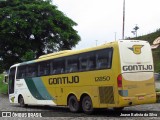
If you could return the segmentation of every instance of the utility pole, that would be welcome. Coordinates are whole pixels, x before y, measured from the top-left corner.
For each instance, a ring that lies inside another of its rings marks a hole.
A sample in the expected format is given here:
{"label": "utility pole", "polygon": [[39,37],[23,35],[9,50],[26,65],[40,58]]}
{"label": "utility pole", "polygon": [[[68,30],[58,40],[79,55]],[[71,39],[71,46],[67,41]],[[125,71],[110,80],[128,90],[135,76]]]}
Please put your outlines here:
{"label": "utility pole", "polygon": [[115,31],[115,42],[117,38],[116,39],[116,35],[117,33]]}
{"label": "utility pole", "polygon": [[97,45],[98,40],[94,40],[96,41],[96,47]]}
{"label": "utility pole", "polygon": [[124,35],[125,27],[125,0],[123,0],[123,21],[122,34],[122,39],[124,39]]}

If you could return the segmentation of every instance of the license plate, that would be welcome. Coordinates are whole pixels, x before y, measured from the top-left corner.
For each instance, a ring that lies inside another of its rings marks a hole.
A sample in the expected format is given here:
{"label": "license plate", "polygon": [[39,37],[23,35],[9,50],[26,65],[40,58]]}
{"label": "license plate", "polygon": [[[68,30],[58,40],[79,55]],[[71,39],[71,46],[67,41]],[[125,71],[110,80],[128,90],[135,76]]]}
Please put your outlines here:
{"label": "license plate", "polygon": [[144,98],[144,96],[138,96],[138,100],[143,100]]}

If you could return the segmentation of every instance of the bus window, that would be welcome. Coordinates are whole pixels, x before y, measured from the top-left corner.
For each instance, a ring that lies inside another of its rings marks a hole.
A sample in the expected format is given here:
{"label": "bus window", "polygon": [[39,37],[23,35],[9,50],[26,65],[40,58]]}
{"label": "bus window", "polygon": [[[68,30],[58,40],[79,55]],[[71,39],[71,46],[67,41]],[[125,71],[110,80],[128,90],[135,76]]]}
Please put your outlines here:
{"label": "bus window", "polygon": [[108,49],[108,67],[106,68],[110,69],[112,65],[112,60],[113,48],[109,48],[111,49]]}
{"label": "bus window", "polygon": [[78,71],[78,65],[79,67],[78,62],[79,64],[78,56],[73,56],[68,59],[67,60],[67,65],[66,70],[67,74],[69,72],[74,72]]}
{"label": "bus window", "polygon": [[94,70],[96,67],[96,58],[94,52],[87,52],[89,53],[84,53],[80,55],[80,71]]}
{"label": "bus window", "polygon": [[27,71],[26,76],[29,77],[35,77],[39,74],[37,74],[38,72],[38,68],[37,64],[31,64],[27,66]]}
{"label": "bus window", "polygon": [[81,57],[80,60],[80,71],[84,71],[87,70],[87,57]]}
{"label": "bus window", "polygon": [[97,69],[106,69],[104,68],[108,69],[111,68],[112,54],[112,53],[111,49],[104,49],[106,50],[101,50],[97,52],[98,59],[97,60]]}
{"label": "bus window", "polygon": [[43,62],[39,63],[39,76],[49,75],[50,73],[50,62],[48,60],[47,62]]}
{"label": "bus window", "polygon": [[26,66],[19,66],[17,72],[17,79],[20,79],[25,77],[26,75]]}
{"label": "bus window", "polygon": [[86,69],[91,70],[92,70],[96,68],[96,58],[94,54],[90,54],[90,56],[88,58],[88,68]]}
{"label": "bus window", "polygon": [[52,64],[52,74],[57,74],[64,73],[65,67],[65,60],[63,59],[57,59],[53,61]]}
{"label": "bus window", "polygon": [[14,67],[10,69],[9,78],[9,94],[15,93],[14,92],[14,88],[15,78],[15,74],[16,68]]}

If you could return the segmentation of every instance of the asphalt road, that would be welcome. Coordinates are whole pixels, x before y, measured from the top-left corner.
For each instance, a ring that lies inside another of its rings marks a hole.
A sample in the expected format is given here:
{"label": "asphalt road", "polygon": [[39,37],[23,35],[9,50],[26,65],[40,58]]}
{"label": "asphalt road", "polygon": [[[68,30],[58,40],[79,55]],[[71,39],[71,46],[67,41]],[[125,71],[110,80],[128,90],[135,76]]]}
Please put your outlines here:
{"label": "asphalt road", "polygon": [[[111,109],[101,109],[103,110],[97,109],[93,115],[87,115],[83,113],[71,113],[67,107],[61,107],[43,106],[29,106],[25,108],[20,107],[17,103],[17,105],[10,104],[8,100],[8,96],[6,95],[0,95],[0,116],[2,116],[2,110],[4,113],[4,111],[8,112],[11,111],[12,116],[16,117],[14,118],[7,118],[9,117],[4,118],[0,117],[0,119],[6,120],[11,119],[13,120],[25,119],[27,120],[29,118],[24,118],[25,116],[27,114],[34,114],[34,113],[39,117],[43,116],[42,117],[42,119],[50,120],[53,119],[59,119],[57,120],[66,119],[70,119],[68,120],[75,119],[79,119],[77,120],[85,119],[89,120],[100,119],[119,119],[134,120],[134,119],[138,120],[155,119],[159,120],[160,118],[160,103],[144,105],[139,105],[130,107],[126,107],[123,111],[117,112]],[[17,118],[17,115],[21,115],[18,118],[18,119]],[[146,115],[148,115],[148,117],[143,117]],[[33,118],[39,120],[41,120],[38,118]],[[133,114],[134,116],[134,117],[132,116]],[[156,116],[158,115],[159,117]],[[23,118],[21,118],[22,116]],[[138,116],[140,117],[137,117]]]}

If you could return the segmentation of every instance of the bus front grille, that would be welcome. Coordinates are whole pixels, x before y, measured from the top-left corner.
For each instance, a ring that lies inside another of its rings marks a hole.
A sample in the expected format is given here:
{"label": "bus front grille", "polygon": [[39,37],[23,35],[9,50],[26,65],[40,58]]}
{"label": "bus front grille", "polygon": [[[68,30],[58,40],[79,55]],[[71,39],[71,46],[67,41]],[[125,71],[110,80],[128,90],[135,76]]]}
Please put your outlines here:
{"label": "bus front grille", "polygon": [[114,104],[114,100],[113,87],[111,86],[106,86],[104,87],[99,87],[99,92],[100,100],[100,104]]}

